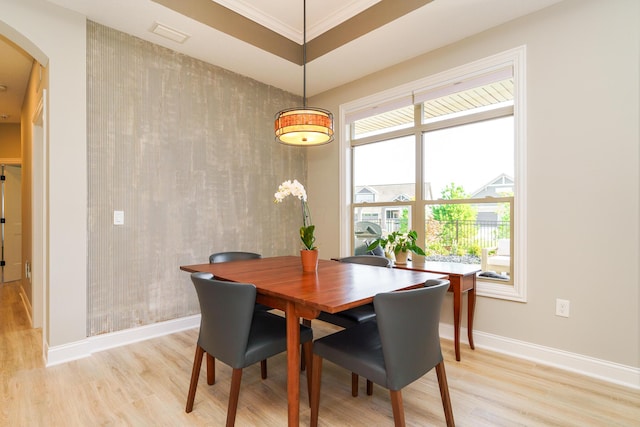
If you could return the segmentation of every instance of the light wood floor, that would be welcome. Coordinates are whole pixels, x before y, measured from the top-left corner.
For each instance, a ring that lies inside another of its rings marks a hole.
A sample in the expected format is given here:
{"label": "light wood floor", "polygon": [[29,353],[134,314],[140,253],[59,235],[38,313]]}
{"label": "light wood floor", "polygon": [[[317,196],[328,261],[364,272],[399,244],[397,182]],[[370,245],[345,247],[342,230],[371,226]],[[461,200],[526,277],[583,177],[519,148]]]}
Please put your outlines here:
{"label": "light wood floor", "polygon": [[[40,359],[40,331],[30,329],[15,285],[0,285],[0,426],[224,426],[230,379],[231,368],[217,363],[217,384],[207,386],[203,367],[193,412],[187,415],[184,411],[198,330],[192,330],[98,353],[88,358],[45,369]],[[640,392],[480,349],[474,351],[463,345],[462,362],[455,362],[452,341],[442,341],[456,425],[464,426],[640,426]],[[373,396],[366,396],[362,378],[359,397],[353,398],[350,393],[350,373],[325,361],[321,395],[320,426],[393,426],[389,393],[376,385]],[[286,394],[286,362],[284,354],[269,360],[269,378],[261,381],[258,364],[244,370],[236,426],[285,426],[287,417]],[[440,426],[445,424],[435,372],[430,372],[402,392],[408,426]],[[305,376],[301,375],[301,425],[308,425],[309,415]],[[332,332],[332,328],[319,321],[313,321],[315,337]]]}

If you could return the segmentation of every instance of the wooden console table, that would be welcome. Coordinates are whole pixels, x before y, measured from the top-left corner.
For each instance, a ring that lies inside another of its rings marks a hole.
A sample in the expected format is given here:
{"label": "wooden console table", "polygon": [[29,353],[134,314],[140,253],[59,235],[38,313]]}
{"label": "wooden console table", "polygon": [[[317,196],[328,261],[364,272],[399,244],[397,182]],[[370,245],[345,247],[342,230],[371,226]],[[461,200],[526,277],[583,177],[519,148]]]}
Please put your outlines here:
{"label": "wooden console table", "polygon": [[449,291],[453,292],[454,306],[454,338],[456,360],[460,362],[460,332],[462,297],[462,293],[468,293],[468,310],[467,319],[468,339],[471,350],[475,348],[473,340],[473,321],[475,308],[476,294],[476,273],[481,271],[480,266],[476,265],[445,262],[421,261],[408,261],[407,264],[394,265],[395,268],[436,273],[443,273],[449,276],[450,284]]}

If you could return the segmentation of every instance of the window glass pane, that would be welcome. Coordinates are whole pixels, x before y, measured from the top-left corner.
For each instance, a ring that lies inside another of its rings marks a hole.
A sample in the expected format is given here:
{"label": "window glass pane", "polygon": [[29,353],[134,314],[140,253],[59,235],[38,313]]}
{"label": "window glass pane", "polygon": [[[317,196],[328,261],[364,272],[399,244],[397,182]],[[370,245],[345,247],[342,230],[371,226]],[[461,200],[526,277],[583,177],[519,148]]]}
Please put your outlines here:
{"label": "window glass pane", "polygon": [[502,81],[493,83],[433,99],[427,101],[423,103],[423,123],[432,123],[446,119],[468,115],[501,107],[513,105],[513,77]]}
{"label": "window glass pane", "polygon": [[353,123],[354,129],[354,139],[381,134],[389,131],[407,128],[413,126],[414,120],[414,106],[410,105],[395,110],[358,120]]}
{"label": "window glass pane", "polygon": [[354,208],[354,253],[357,255],[366,253],[364,249],[371,242],[377,238],[385,236],[394,231],[408,232],[411,227],[411,206],[399,205],[397,206],[372,206],[358,207]]}
{"label": "window glass pane", "polygon": [[514,178],[514,137],[513,116],[499,118],[427,132],[423,133],[424,175],[425,182],[424,186],[425,200],[435,200],[441,198],[479,198],[489,196],[501,196],[513,194]]}
{"label": "window glass pane", "polygon": [[353,165],[354,203],[373,202],[387,202],[415,200],[415,144],[413,136],[409,136],[360,146],[353,147]]}
{"label": "window glass pane", "polygon": [[497,275],[489,278],[510,282],[512,274],[512,269],[510,243],[512,232],[511,225],[512,199],[508,202],[468,203],[462,201],[458,203],[436,204],[428,204],[425,208],[425,244],[426,260],[431,261],[454,262],[480,265],[484,272],[492,272]]}

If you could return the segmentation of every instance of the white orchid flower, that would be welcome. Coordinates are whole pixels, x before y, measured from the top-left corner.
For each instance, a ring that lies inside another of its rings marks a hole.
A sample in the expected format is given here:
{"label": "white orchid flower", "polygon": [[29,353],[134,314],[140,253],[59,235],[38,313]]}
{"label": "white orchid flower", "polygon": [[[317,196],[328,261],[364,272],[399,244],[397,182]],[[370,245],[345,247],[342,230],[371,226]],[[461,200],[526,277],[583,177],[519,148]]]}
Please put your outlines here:
{"label": "white orchid flower", "polygon": [[312,225],[309,209],[307,203],[307,194],[303,185],[295,178],[293,181],[289,180],[285,181],[278,187],[278,191],[274,195],[275,198],[274,203],[281,203],[287,196],[291,195],[298,198],[301,201],[303,225],[300,230],[301,239],[305,248],[309,250],[315,249],[314,245],[315,239],[314,234],[315,226]]}

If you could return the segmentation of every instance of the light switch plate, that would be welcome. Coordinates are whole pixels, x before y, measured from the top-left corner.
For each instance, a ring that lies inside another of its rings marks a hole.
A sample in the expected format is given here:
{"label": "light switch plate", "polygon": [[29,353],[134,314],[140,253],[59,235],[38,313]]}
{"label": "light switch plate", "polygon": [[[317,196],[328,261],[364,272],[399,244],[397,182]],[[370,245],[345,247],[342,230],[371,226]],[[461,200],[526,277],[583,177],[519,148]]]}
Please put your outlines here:
{"label": "light switch plate", "polygon": [[123,225],[124,223],[124,211],[114,211],[113,220],[113,224],[116,225]]}

